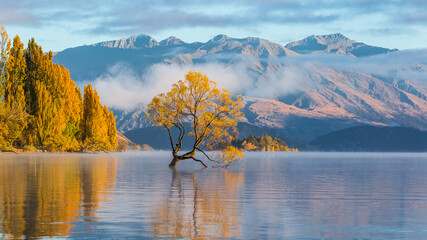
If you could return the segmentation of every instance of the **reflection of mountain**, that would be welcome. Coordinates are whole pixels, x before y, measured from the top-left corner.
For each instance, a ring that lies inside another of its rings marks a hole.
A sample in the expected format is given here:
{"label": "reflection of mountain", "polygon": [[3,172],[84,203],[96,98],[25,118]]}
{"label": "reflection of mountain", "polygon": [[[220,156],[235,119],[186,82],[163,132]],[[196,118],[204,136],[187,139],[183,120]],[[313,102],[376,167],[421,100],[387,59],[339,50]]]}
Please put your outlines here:
{"label": "reflection of mountain", "polygon": [[244,182],[243,173],[235,173],[231,171],[224,171],[212,172],[206,175],[204,172],[199,173],[181,173],[174,169],[173,176],[169,191],[169,196],[158,203],[152,214],[150,227],[154,238],[164,237],[177,239],[178,238],[205,239],[214,237],[227,239],[225,238],[239,237],[241,234],[241,220],[238,211],[238,201],[227,201],[227,199],[236,199]]}
{"label": "reflection of mountain", "polygon": [[114,187],[117,163],[115,157],[95,157],[85,160],[76,156],[60,156],[60,159],[52,155],[44,156],[40,155],[21,160],[21,164],[11,164],[15,160],[1,159],[0,164],[0,220],[4,233],[13,238],[34,238],[68,236],[72,227],[71,222],[75,222],[77,217],[83,216],[83,221],[94,220],[96,216],[96,211],[100,203],[107,201],[108,196],[107,191]]}

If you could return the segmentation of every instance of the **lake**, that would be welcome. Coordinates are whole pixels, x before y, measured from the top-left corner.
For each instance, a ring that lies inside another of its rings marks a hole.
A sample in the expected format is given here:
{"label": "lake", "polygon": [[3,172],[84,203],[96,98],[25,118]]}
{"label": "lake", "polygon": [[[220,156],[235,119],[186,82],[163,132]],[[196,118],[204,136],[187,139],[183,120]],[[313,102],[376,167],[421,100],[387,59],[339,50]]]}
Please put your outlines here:
{"label": "lake", "polygon": [[167,168],[172,156],[169,152],[131,152],[114,154],[0,154],[0,238],[120,238],[124,239],[135,238],[149,239],[156,238],[201,238],[266,239],[361,239],[427,239],[427,154],[397,153],[246,153],[244,161],[227,169],[217,168],[202,168],[200,164],[191,160],[181,161],[175,170]]}

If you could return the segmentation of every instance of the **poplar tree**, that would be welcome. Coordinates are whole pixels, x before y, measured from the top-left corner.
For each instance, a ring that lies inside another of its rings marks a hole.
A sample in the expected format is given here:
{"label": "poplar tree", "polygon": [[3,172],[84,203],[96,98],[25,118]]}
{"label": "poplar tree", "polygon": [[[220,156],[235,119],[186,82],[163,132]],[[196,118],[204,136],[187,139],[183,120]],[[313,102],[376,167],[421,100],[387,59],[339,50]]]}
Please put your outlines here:
{"label": "poplar tree", "polygon": [[52,62],[53,55],[51,52],[44,54],[41,47],[36,44],[33,39],[29,42],[26,55],[28,70],[28,76],[26,80],[25,91],[26,100],[29,105],[28,112],[33,118],[28,130],[29,135],[27,139],[35,139],[34,144],[50,150],[58,150],[65,151],[70,150],[75,151],[80,149],[80,145],[78,138],[80,127],[82,107],[82,100],[80,90],[71,79],[69,72],[66,68]]}
{"label": "poplar tree", "polygon": [[99,100],[99,96],[96,90],[92,88],[92,87],[89,83],[84,89],[83,114],[82,130],[83,134],[83,145],[86,150],[103,151],[109,151],[114,150],[117,146],[117,140],[113,140],[112,138],[116,138],[116,134],[117,134],[115,126],[113,113],[109,111],[106,106],[103,107]]}
{"label": "poplar tree", "polygon": [[41,46],[37,45],[34,39],[30,40],[26,50],[17,35],[14,39],[12,48],[5,28],[1,25],[0,60],[0,150],[12,147],[21,147],[28,145],[51,151],[78,151],[84,149],[98,151],[114,151],[117,146],[115,120],[112,112],[108,110],[107,106],[101,104],[97,92],[89,84],[84,90],[84,102],[79,89],[71,78],[68,69],[52,62],[53,56],[52,52],[44,53]]}
{"label": "poplar tree", "polygon": [[[7,59],[9,55],[10,47],[11,43],[8,36],[7,32],[4,26],[2,24],[0,27],[0,34],[1,38],[0,43],[0,76],[2,84],[3,82],[3,75],[4,69]],[[3,97],[2,92],[1,90],[0,93],[0,97]]]}
{"label": "poplar tree", "polygon": [[4,93],[5,101],[10,104],[15,102],[23,108],[25,108],[24,84],[26,76],[26,61],[24,57],[24,46],[21,42],[19,36],[15,36],[13,43],[13,46],[10,51],[9,57],[5,66],[5,82],[4,80],[5,91]]}
{"label": "poplar tree", "polygon": [[5,65],[9,55],[10,47],[11,43],[8,37],[7,31],[3,25],[1,25],[0,28],[1,41],[0,42],[0,149],[4,149],[10,145],[10,144],[7,138],[9,131],[7,124],[7,115],[4,101],[1,100],[4,98],[4,71]]}
{"label": "poplar tree", "polygon": [[8,114],[8,118],[9,132],[8,137],[13,145],[21,146],[25,140],[22,137],[22,133],[27,125],[27,115],[25,109],[25,104],[24,83],[26,76],[26,62],[24,56],[24,46],[21,42],[19,36],[15,36],[13,43],[13,47],[10,49],[10,53],[5,65],[4,72],[4,104],[5,109]]}
{"label": "poplar tree", "polygon": [[62,105],[63,113],[66,117],[65,122],[65,127],[62,133],[65,137],[66,141],[64,144],[68,147],[67,148],[74,151],[79,149],[80,142],[78,142],[79,138],[80,127],[82,115],[82,99],[80,89],[76,86],[75,82],[71,80],[69,71],[63,66],[61,66],[60,69],[63,87],[62,85],[63,92]]}
{"label": "poplar tree", "polygon": [[113,150],[117,148],[118,143],[117,138],[117,134],[115,118],[113,112],[108,110],[108,108],[105,104],[104,106],[104,113],[106,118],[106,122],[108,130],[108,137],[110,146],[110,150]]}
{"label": "poplar tree", "polygon": [[53,150],[57,142],[55,138],[57,126],[57,119],[63,117],[58,112],[58,107],[55,103],[55,100],[51,90],[55,87],[55,82],[52,78],[54,74],[50,54],[44,54],[42,48],[35,43],[34,38],[29,41],[25,55],[27,66],[27,76],[24,87],[27,109],[27,111],[32,117],[29,122],[27,134],[27,138],[30,144],[34,144],[43,149]]}

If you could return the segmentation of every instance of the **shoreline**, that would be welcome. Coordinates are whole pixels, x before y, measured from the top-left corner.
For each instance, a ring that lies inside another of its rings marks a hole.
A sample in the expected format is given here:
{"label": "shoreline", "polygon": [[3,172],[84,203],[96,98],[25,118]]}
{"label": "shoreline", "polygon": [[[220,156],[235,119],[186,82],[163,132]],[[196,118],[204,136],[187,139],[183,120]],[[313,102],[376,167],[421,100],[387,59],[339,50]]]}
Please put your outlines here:
{"label": "shoreline", "polygon": [[117,153],[121,153],[121,151],[108,152],[104,151],[98,151],[100,152],[93,151],[83,152],[85,151],[73,152],[60,151],[56,152],[44,151],[38,150],[40,151],[15,151],[17,152],[11,151],[0,151],[0,155],[8,155],[13,154],[11,155],[30,154],[102,154]]}

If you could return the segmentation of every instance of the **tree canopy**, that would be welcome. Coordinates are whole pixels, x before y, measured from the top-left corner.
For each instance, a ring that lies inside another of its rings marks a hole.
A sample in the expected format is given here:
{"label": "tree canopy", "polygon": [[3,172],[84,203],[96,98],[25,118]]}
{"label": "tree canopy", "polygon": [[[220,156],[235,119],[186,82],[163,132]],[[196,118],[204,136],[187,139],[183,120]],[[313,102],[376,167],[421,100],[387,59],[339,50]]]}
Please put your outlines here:
{"label": "tree canopy", "polygon": [[[152,124],[163,127],[168,131],[173,158],[169,166],[174,167],[181,160],[192,159],[201,163],[206,167],[206,164],[201,160],[195,158],[196,152],[199,151],[209,160],[220,166],[227,166],[238,158],[242,158],[243,154],[236,148],[230,145],[230,142],[235,139],[237,132],[237,121],[239,117],[243,116],[242,110],[242,99],[240,95],[233,100],[229,91],[225,89],[219,90],[216,85],[216,83],[200,72],[190,71],[186,75],[184,80],[181,80],[174,84],[169,92],[157,95],[148,106],[147,117]],[[192,137],[193,143],[192,149],[182,154],[180,153],[183,139],[186,134]],[[191,122],[191,129],[185,129],[183,122]],[[174,127],[179,133],[175,139],[171,131]],[[216,157],[210,156],[207,151],[214,151]]]}
{"label": "tree canopy", "polygon": [[83,150],[104,151],[114,151],[117,146],[115,120],[112,112],[108,110],[107,106],[102,106],[96,92],[89,84],[85,89],[83,98],[79,89],[71,78],[68,69],[52,62],[53,52],[44,53],[41,46],[37,45],[34,39],[30,40],[26,50],[18,35],[13,40],[12,46],[5,29],[2,25],[1,29],[0,88],[0,150],[26,148],[53,151],[79,151]]}

